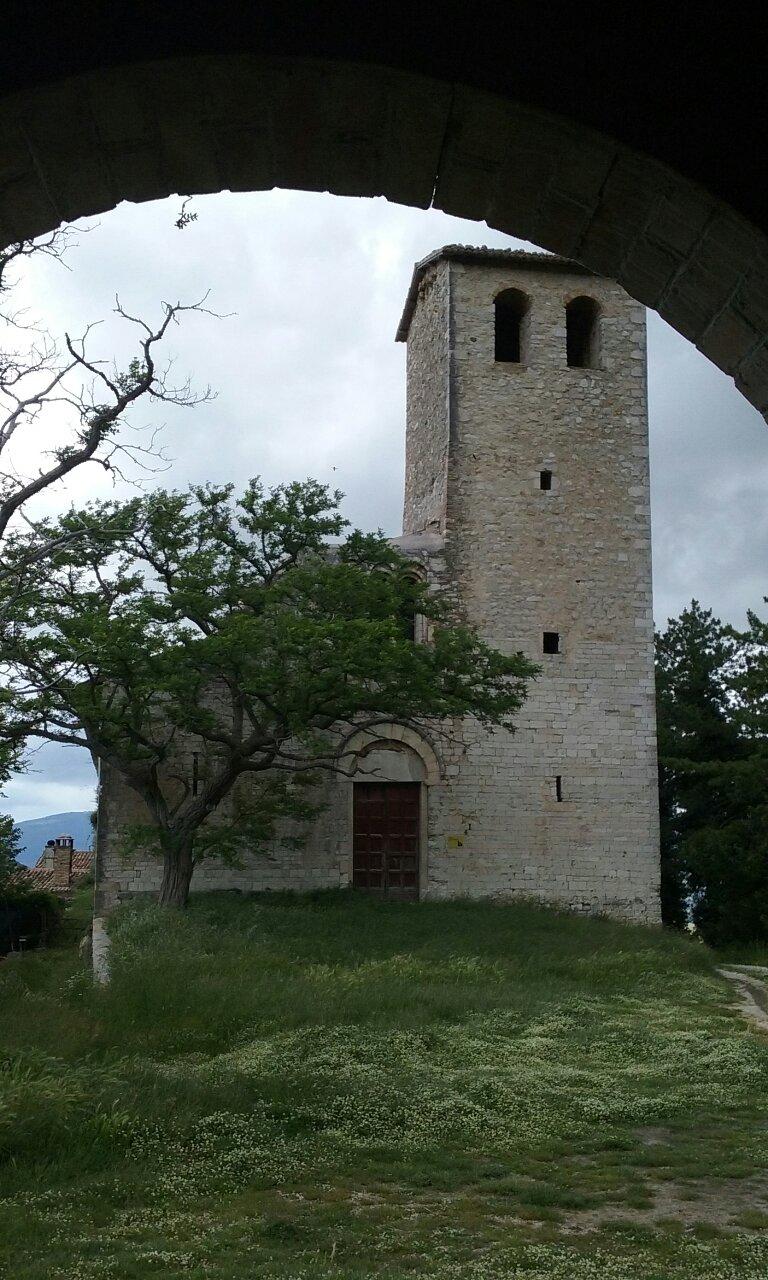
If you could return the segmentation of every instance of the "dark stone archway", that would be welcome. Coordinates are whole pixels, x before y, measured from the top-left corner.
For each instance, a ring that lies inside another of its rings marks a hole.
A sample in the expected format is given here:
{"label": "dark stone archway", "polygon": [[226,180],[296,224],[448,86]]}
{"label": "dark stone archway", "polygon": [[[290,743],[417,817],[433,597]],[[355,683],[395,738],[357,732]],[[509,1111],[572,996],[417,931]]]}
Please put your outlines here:
{"label": "dark stone archway", "polygon": [[107,210],[123,199],[141,201],[181,193],[282,186],[388,198],[476,219],[575,259],[620,281],[632,295],[652,307],[729,374],[755,406],[768,413],[768,198],[762,180],[761,33],[742,30],[746,20],[697,17],[694,33],[673,11],[668,19],[584,17],[585,8],[520,3],[416,6],[395,0],[380,13],[366,6],[267,0],[258,5],[102,3],[82,0],[77,5],[27,4],[7,21],[0,94],[0,240],[38,234],[62,221]]}

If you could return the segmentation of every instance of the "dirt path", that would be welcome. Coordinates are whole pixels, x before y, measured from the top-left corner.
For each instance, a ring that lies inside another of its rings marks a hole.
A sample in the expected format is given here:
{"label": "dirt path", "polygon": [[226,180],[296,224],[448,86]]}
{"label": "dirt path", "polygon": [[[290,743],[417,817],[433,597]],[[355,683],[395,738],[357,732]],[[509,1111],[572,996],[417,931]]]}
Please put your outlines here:
{"label": "dirt path", "polygon": [[717,972],[731,982],[737,994],[739,1011],[760,1030],[768,1031],[768,968],[762,966],[742,965],[731,965],[718,968]]}
{"label": "dirt path", "polygon": [[653,1206],[643,1210],[618,1205],[571,1212],[565,1219],[565,1230],[578,1233],[599,1230],[604,1224],[613,1221],[634,1222],[643,1225],[676,1222],[688,1228],[704,1224],[728,1232],[748,1230],[764,1230],[768,1225],[768,1177],[763,1173],[744,1179],[709,1179],[684,1185],[671,1182],[652,1183]]}

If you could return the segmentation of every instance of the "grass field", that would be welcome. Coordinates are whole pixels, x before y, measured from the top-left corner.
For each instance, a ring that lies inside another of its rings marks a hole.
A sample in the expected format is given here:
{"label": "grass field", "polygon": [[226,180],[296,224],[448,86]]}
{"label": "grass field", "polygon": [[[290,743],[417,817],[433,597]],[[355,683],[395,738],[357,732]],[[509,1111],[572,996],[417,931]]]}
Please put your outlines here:
{"label": "grass field", "polygon": [[58,948],[0,963],[3,1057],[0,1074],[0,1267],[15,1280],[87,1280],[160,1276],[190,1280],[349,1280],[374,1276],[389,1280],[764,1280],[768,1273],[768,1041],[732,1013],[729,993],[703,946],[658,931],[572,917],[525,904],[439,903],[385,905],[342,893],[310,897],[202,895],[185,914],[163,914],[151,906],[123,909],[113,923],[113,982],[95,991],[74,947],[88,901],[75,902],[67,936]]}

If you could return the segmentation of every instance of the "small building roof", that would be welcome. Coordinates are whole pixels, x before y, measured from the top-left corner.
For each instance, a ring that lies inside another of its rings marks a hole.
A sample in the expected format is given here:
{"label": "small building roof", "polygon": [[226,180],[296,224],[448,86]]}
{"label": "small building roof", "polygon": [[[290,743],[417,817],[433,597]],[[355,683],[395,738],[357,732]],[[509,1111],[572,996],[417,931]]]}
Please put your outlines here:
{"label": "small building roof", "polygon": [[411,320],[416,306],[419,285],[429,267],[441,260],[448,260],[467,263],[482,262],[505,264],[549,270],[566,270],[570,273],[594,276],[594,272],[574,261],[557,255],[518,250],[456,245],[446,245],[434,251],[415,264],[401,318],[396,333],[396,341],[405,342],[407,338]]}
{"label": "small building roof", "polygon": [[[18,884],[25,883],[31,884],[33,889],[57,892],[55,873],[52,866],[47,866],[43,860],[45,855],[43,853],[35,866],[27,867],[21,865],[11,873],[10,882]],[[93,867],[95,854],[92,850],[72,850],[70,886],[74,887],[90,873]]]}
{"label": "small building roof", "polygon": [[388,539],[388,542],[405,556],[417,554],[431,555],[439,553],[444,549],[445,539],[435,528],[401,535]]}

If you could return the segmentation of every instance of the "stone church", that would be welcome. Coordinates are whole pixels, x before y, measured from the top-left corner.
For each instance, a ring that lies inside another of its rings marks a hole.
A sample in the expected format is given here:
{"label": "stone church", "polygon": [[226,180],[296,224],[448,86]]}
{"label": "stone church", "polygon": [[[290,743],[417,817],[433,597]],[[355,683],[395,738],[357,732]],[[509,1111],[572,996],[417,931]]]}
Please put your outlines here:
{"label": "stone church", "polygon": [[[512,733],[482,730],[470,720],[451,744],[392,722],[366,743],[365,772],[357,778],[335,777],[324,784],[326,806],[299,850],[282,845],[244,856],[239,870],[204,861],[195,871],[191,889],[296,890],[345,886],[398,898],[524,895],[578,909],[651,922],[660,917],[645,331],[644,310],[615,283],[562,258],[514,251],[447,246],[416,265],[396,338],[407,344],[406,466],[403,535],[394,541],[421,575],[448,591],[487,641],[507,653],[522,650],[542,667]],[[136,797],[106,767],[101,770],[97,847],[97,913],[126,896],[159,888],[161,866],[150,857],[124,857],[120,829],[141,817]]]}

